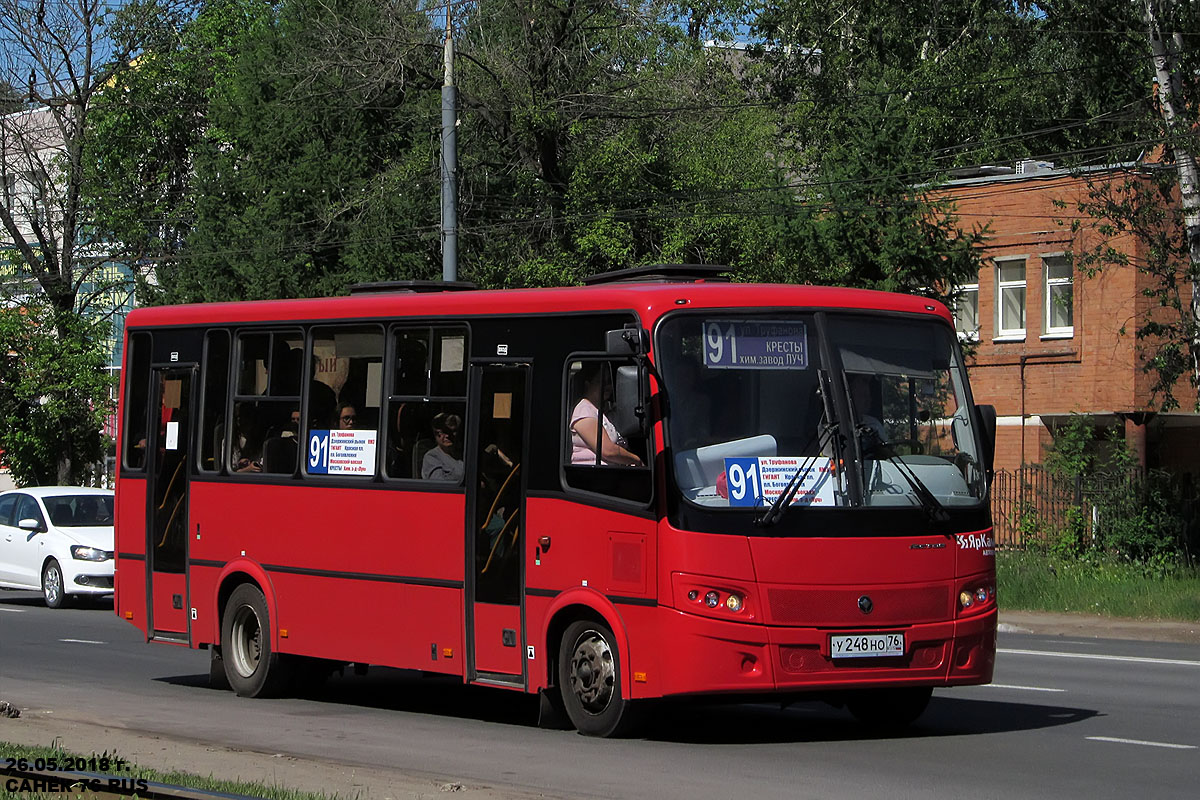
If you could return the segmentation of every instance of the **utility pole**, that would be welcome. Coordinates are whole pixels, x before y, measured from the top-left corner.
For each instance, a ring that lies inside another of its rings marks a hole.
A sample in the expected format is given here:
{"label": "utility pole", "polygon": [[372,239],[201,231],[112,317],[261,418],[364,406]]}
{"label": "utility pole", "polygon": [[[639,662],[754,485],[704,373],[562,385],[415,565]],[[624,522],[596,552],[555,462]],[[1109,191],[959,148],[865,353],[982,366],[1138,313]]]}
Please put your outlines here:
{"label": "utility pole", "polygon": [[457,198],[456,89],[453,76],[454,48],[452,32],[451,0],[447,0],[446,7],[444,50],[444,80],[441,99],[442,136],[441,140],[442,216],[441,234],[443,249],[443,280],[448,282],[457,281]]}

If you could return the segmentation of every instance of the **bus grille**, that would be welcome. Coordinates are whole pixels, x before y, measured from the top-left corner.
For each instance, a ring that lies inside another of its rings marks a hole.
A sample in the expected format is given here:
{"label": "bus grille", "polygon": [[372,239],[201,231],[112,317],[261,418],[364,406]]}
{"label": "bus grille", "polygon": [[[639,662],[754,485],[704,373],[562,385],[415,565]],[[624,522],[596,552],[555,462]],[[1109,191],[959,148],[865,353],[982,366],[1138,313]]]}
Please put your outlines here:
{"label": "bus grille", "polygon": [[[768,588],[768,602],[771,622],[775,624],[814,626],[851,626],[855,627],[925,623],[951,619],[953,614],[951,591],[949,585],[894,588],[854,588],[832,587],[798,589],[794,588]],[[864,614],[859,608],[858,600],[865,595],[871,597],[872,613]]]}

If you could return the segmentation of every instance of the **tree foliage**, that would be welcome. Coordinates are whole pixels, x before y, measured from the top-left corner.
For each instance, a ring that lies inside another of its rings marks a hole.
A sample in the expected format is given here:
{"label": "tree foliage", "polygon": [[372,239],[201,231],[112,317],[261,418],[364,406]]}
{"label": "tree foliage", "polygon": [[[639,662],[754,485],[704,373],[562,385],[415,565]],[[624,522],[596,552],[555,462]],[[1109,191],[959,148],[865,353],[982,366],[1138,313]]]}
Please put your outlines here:
{"label": "tree foliage", "polygon": [[0,451],[17,485],[90,485],[97,481],[103,469],[106,442],[101,433],[107,415],[111,412],[110,394],[112,379],[104,368],[108,361],[108,321],[92,321],[81,315],[57,309],[44,300],[31,298],[20,308],[0,309],[0,352],[9,354],[0,360]]}

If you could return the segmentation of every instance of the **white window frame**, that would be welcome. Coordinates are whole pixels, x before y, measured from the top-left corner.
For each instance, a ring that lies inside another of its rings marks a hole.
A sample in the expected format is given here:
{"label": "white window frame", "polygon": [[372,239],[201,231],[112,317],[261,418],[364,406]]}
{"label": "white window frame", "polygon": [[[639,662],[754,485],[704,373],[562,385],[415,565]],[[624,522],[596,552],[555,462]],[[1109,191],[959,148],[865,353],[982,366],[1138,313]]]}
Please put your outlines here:
{"label": "white window frame", "polygon": [[[1051,262],[1058,261],[1066,263],[1065,253],[1060,252],[1041,255],[1043,282],[1043,330],[1042,339],[1063,338],[1071,338],[1074,334],[1074,327],[1073,323],[1074,315],[1074,276],[1071,270],[1065,278],[1051,278],[1049,267]],[[1071,326],[1051,327],[1051,313],[1052,309],[1051,286],[1071,286]]]}
{"label": "white window frame", "polygon": [[[995,313],[996,333],[993,341],[1023,341],[1026,337],[1028,321],[1028,259],[1025,255],[994,258],[996,294]],[[1021,305],[1023,324],[1020,328],[1003,328],[1004,314],[1004,297],[1006,290],[1025,289],[1025,296]],[[1023,267],[1023,278],[1018,281],[1001,281],[1001,272],[1002,268],[1019,262]]]}
{"label": "white window frame", "polygon": [[[981,328],[979,317],[979,282],[974,282],[957,287],[953,310],[955,319],[955,326],[959,339],[965,341],[978,341]],[[975,315],[975,329],[968,331],[960,328],[959,305],[969,297],[973,297]]]}

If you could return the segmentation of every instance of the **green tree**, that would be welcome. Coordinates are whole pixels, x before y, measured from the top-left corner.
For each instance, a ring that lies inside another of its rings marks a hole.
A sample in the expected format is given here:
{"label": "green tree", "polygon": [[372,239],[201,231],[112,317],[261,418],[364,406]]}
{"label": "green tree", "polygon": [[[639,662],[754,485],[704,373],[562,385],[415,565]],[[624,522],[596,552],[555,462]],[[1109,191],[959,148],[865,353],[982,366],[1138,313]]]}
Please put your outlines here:
{"label": "green tree", "polygon": [[[0,117],[0,229],[4,236],[2,304],[29,323],[23,345],[3,350],[23,355],[6,366],[5,391],[15,397],[5,417],[10,462],[23,480],[77,480],[102,453],[101,419],[109,401],[105,373],[88,374],[88,368],[102,369],[106,360],[91,360],[99,326],[121,305],[122,273],[96,233],[84,187],[85,166],[93,156],[87,145],[93,103],[105,84],[102,59],[110,55],[120,63],[129,55],[108,36],[109,7],[87,0],[46,3],[35,0],[0,0],[0,76],[8,86],[27,87],[28,107]],[[38,409],[22,406],[42,386]],[[35,466],[33,457],[46,460]]]}
{"label": "green tree", "polygon": [[0,359],[0,445],[5,463],[18,485],[90,485],[101,477],[106,444],[100,432],[112,405],[107,401],[113,381],[104,368],[108,362],[108,323],[54,308],[49,302],[37,297],[28,299],[23,306],[0,309],[0,352],[9,354]]}
{"label": "green tree", "polygon": [[[436,244],[437,188],[434,119],[436,98],[429,80],[398,72],[363,76],[347,60],[346,51],[392,34],[433,43],[426,18],[402,4],[347,0],[332,3],[298,0],[273,6],[245,0],[221,0],[207,5],[119,77],[119,91],[104,101],[98,147],[108,156],[98,162],[96,187],[112,188],[103,218],[133,252],[142,251],[157,260],[157,299],[170,302],[337,294],[354,282],[406,277],[431,278]],[[157,225],[139,232],[139,221],[153,218]],[[176,113],[181,99],[189,114]]]}

